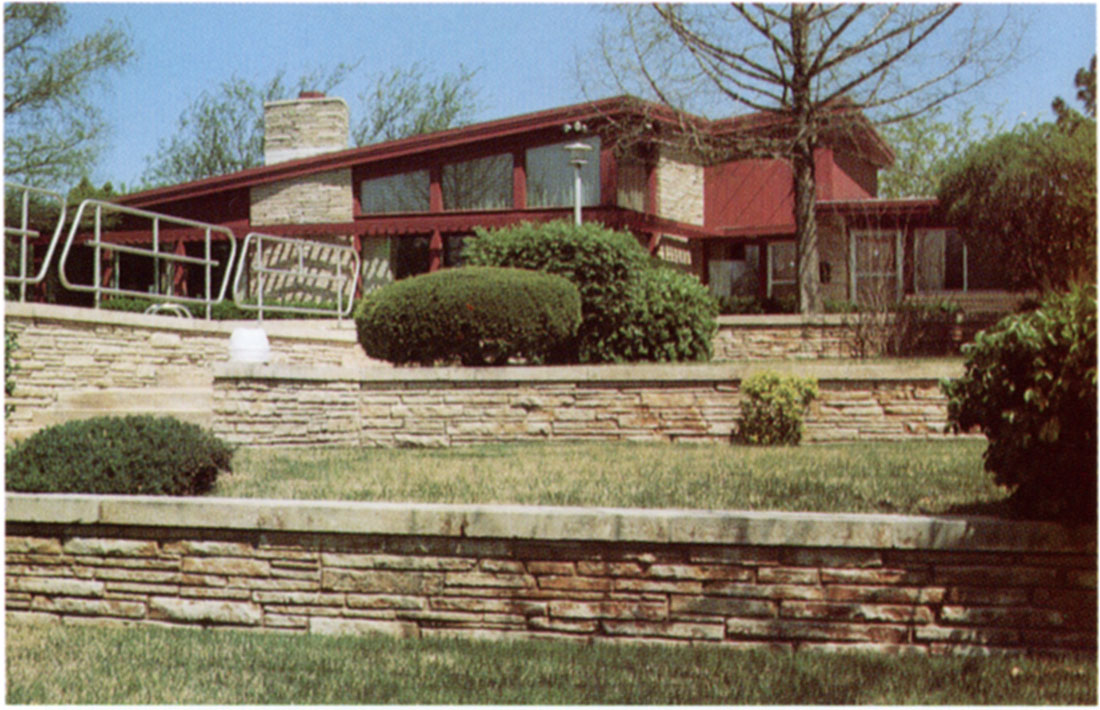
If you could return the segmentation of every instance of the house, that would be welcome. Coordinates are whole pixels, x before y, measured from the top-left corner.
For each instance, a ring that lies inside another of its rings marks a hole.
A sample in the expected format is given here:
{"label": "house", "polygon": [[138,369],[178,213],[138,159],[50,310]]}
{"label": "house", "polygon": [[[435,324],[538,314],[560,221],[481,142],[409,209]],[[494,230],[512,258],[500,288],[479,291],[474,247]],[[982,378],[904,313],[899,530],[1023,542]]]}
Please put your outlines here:
{"label": "house", "polygon": [[[696,275],[718,295],[791,300],[796,291],[792,174],[788,163],[778,158],[738,157],[707,161],[678,146],[670,137],[752,135],[778,130],[774,120],[760,113],[718,121],[678,117],[659,106],[630,97],[616,97],[356,148],[348,148],[348,109],[344,100],[309,91],[295,99],[265,104],[264,166],[120,197],[121,205],[223,225],[239,236],[253,232],[354,246],[362,261],[361,289],[369,290],[392,280],[461,263],[461,245],[477,228],[572,218],[574,172],[565,145],[581,140],[592,148],[582,169],[583,219],[633,233],[652,254]],[[893,300],[911,294],[935,297],[1000,287],[995,273],[969,261],[963,242],[936,220],[935,199],[877,199],[877,173],[895,159],[891,150],[865,120],[825,137],[816,154],[817,205],[823,297],[842,302],[882,294]],[[149,243],[149,232],[124,220],[107,237],[113,241]],[[201,244],[180,232],[177,251],[195,255]],[[185,290],[192,277],[175,274],[175,282]]]}

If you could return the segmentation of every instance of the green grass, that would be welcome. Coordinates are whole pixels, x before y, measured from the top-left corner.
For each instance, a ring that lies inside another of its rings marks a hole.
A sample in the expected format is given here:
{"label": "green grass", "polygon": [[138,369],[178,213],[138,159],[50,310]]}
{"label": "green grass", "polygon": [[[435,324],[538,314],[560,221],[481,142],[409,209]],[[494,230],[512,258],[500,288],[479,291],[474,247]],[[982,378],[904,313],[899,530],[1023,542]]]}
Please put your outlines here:
{"label": "green grass", "polygon": [[617,443],[562,443],[471,446],[446,449],[283,448],[245,448],[236,453],[233,473],[219,478],[213,496],[310,500],[398,501],[661,508],[932,514],[959,512],[1002,512],[1008,492],[994,485],[981,463],[984,440],[946,441],[891,442],[783,447],[752,447],[721,444]]}
{"label": "green grass", "polygon": [[489,642],[454,639],[397,640],[384,637],[323,637],[154,628],[118,629],[11,623],[7,628],[7,703],[92,704],[873,704],[1096,704],[1097,674],[1095,662],[1082,659],[895,657],[864,653],[824,654],[734,650],[700,646],[583,645],[548,641]]}

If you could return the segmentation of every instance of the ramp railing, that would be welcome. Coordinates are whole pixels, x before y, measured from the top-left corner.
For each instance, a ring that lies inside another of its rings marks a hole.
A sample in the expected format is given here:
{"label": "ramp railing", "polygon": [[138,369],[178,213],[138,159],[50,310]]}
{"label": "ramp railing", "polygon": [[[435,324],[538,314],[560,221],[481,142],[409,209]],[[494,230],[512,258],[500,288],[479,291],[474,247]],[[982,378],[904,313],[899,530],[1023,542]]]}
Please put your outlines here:
{"label": "ramp railing", "polygon": [[[124,206],[89,198],[79,205],[61,256],[58,269],[62,284],[72,291],[93,292],[97,309],[104,295],[129,296],[170,303],[205,305],[206,319],[211,319],[211,307],[224,299],[237,250],[236,240],[232,231],[226,227]],[[149,257],[153,262],[153,282],[151,290],[143,291],[102,284],[104,252],[111,254],[127,254]],[[151,220],[151,247],[143,247],[104,240],[104,215],[119,214]],[[82,244],[93,248],[92,284],[75,283],[70,279],[66,269],[67,261],[86,212],[92,215],[92,238]],[[161,287],[161,268],[162,264],[179,264],[200,266],[203,270],[203,292],[201,296],[188,296],[175,294],[173,283],[169,278],[166,290]],[[203,257],[161,251],[162,244],[175,244],[190,230],[202,233]],[[212,237],[214,233],[223,234],[229,245],[229,253],[224,262],[212,257]],[[225,266],[221,282],[216,288],[213,279],[214,268]],[[162,240],[162,225],[173,227],[176,234]]]}
{"label": "ramp railing", "polygon": [[[19,301],[26,301],[26,285],[36,285],[44,280],[63,229],[66,215],[66,201],[64,196],[54,191],[8,182],[4,182],[5,198],[10,189],[20,194],[19,200],[20,204],[18,226],[9,226],[8,220],[12,215],[5,213],[5,245],[9,237],[19,237],[18,274],[5,275],[5,283],[19,284]],[[31,255],[30,250],[31,243],[39,240],[42,236],[41,232],[30,227],[30,204],[32,195],[40,195],[58,203],[59,213],[47,251],[38,270],[32,275],[28,274],[28,260]]]}
{"label": "ramp railing", "polygon": [[[339,320],[350,314],[360,267],[360,256],[351,246],[251,232],[245,237],[233,284],[233,299],[237,306],[246,310],[256,310],[262,323],[264,311],[336,316]],[[293,305],[282,302],[264,301],[272,295],[269,279],[283,282],[275,284],[278,293],[296,295],[307,291],[313,299],[320,299],[318,305]],[[254,301],[246,291],[253,292]],[[255,246],[250,262],[249,253]]]}

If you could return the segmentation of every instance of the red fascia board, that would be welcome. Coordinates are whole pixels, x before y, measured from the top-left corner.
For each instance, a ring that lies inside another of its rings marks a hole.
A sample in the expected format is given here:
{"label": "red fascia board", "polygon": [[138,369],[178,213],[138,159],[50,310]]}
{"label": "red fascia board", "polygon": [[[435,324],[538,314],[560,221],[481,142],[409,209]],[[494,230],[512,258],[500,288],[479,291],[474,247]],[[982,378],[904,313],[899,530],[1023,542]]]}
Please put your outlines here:
{"label": "red fascia board", "polygon": [[816,208],[820,212],[830,212],[846,214],[879,214],[888,213],[897,215],[910,214],[923,214],[933,212],[939,205],[937,198],[897,198],[892,199],[846,200],[819,201]]}

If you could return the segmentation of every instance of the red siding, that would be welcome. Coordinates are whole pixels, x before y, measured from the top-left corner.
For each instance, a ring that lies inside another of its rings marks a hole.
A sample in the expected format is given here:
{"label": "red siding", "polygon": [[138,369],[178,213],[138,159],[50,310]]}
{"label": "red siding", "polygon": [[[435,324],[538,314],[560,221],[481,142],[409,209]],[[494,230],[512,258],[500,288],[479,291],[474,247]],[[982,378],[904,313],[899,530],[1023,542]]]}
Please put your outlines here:
{"label": "red siding", "polygon": [[[786,161],[775,159],[747,159],[708,167],[705,173],[705,226],[715,230],[730,227],[789,228],[793,223],[792,171]],[[816,154],[817,200],[854,199],[873,197],[876,191],[877,173],[875,167],[866,161],[845,154],[835,155],[831,149],[819,149]]]}

